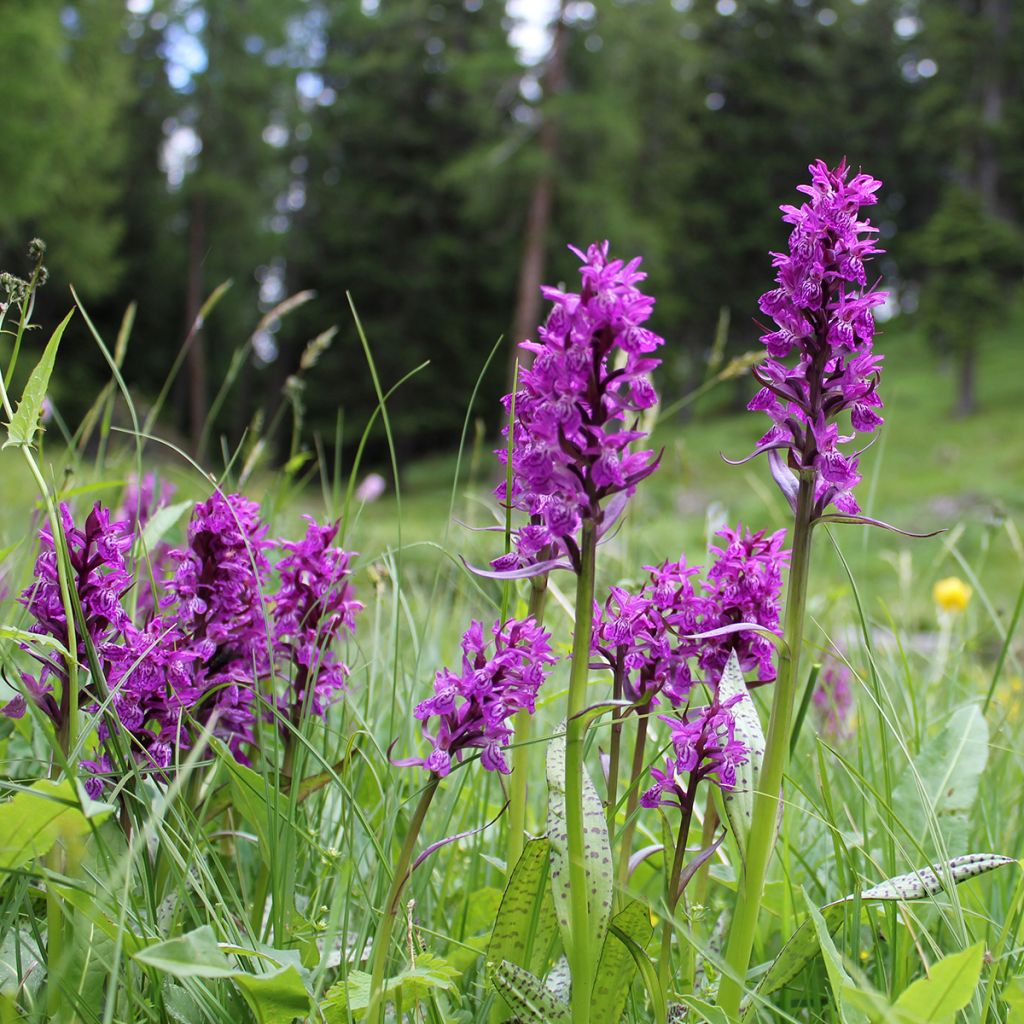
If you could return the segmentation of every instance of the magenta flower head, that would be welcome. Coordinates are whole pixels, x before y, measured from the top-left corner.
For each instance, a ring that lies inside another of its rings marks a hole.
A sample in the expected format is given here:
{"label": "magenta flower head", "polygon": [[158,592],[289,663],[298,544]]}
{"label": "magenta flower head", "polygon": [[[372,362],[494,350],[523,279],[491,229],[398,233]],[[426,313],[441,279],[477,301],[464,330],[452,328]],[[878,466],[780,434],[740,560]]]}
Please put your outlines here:
{"label": "magenta flower head", "polygon": [[[522,576],[556,567],[579,569],[578,531],[586,519],[606,530],[639,482],[655,470],[659,458],[651,451],[633,451],[633,446],[647,435],[636,428],[636,416],[658,401],[648,375],[661,362],[650,356],[664,340],[643,326],[650,316],[655,301],[636,286],[647,276],[639,270],[640,258],[626,262],[609,259],[607,242],[590,246],[586,253],[572,249],[581,260],[581,290],[577,293],[545,287],[542,294],[554,304],[546,325],[538,330],[538,340],[524,342],[520,347],[534,355],[532,365],[522,371],[514,403],[511,494],[503,482],[496,491],[502,499],[529,516],[529,523],[515,533],[515,551],[491,563],[497,571]],[[505,410],[512,411],[513,395],[504,398]],[[507,464],[508,453],[504,447],[496,453]],[[606,509],[604,502],[617,497]]]}
{"label": "magenta flower head", "polygon": [[508,721],[519,709],[534,713],[537,692],[557,659],[551,652],[550,637],[532,618],[493,624],[492,640],[486,639],[481,622],[474,620],[462,639],[463,658],[460,672],[445,668],[437,673],[433,696],[419,704],[414,711],[415,717],[424,723],[423,732],[434,748],[428,758],[397,762],[404,765],[419,764],[442,778],[449,773],[454,762],[461,761],[466,750],[480,749],[483,768],[505,774],[511,773],[503,752],[513,734]]}
{"label": "magenta flower head", "polygon": [[735,768],[749,760],[744,744],[735,738],[735,723],[731,709],[743,696],[738,695],[720,704],[717,697],[707,706],[689,709],[680,717],[659,716],[671,729],[672,754],[666,760],[665,770],[651,769],[655,784],[641,796],[641,805],[645,807],[674,806],[685,810],[692,806],[697,787],[701,781],[709,778],[723,790],[732,790],[736,784]]}
{"label": "magenta flower head", "polygon": [[312,684],[309,706],[313,714],[322,715],[343,689],[349,670],[338,658],[332,647],[343,632],[355,632],[355,615],[364,607],[356,599],[349,579],[352,554],[332,545],[339,528],[337,523],[320,526],[309,516],[305,539],[298,542],[281,542],[280,547],[287,553],[277,564],[281,585],[273,604],[274,649],[284,664],[294,666],[293,697],[284,704],[300,710],[307,699],[306,689]]}
{"label": "magenta flower head", "polygon": [[828,656],[819,675],[818,682],[812,696],[812,701],[820,729],[827,738],[848,739],[853,732],[854,704],[854,696],[851,686],[851,672],[846,663],[834,656]]}
{"label": "magenta flower head", "polygon": [[244,749],[254,742],[254,679],[269,672],[271,657],[264,600],[270,568],[264,551],[271,546],[258,504],[241,496],[218,493],[195,507],[188,529],[187,547],[171,552],[170,558],[176,567],[167,585],[168,595],[161,603],[162,609],[174,606],[176,619],[195,656],[192,691],[184,697],[194,703],[194,715],[203,722],[212,722],[214,734],[225,741],[239,760],[246,761]]}
{"label": "magenta flower head", "polygon": [[[78,661],[83,665],[89,665],[87,639],[100,659],[125,631],[132,628],[130,619],[122,605],[122,599],[132,585],[132,576],[126,565],[125,557],[132,544],[131,525],[126,521],[111,521],[110,511],[97,503],[90,512],[82,528],[76,527],[68,506],[62,503],[59,512],[72,574],[71,582],[81,609],[85,630],[76,629]],[[40,532],[41,549],[36,561],[33,583],[23,591],[20,600],[34,618],[31,632],[55,638],[66,646],[68,642],[67,620],[61,594],[53,535],[48,524]],[[62,658],[31,651],[41,665],[38,676],[21,675],[28,695],[58,726],[65,720],[70,703],[66,670]],[[19,717],[25,710],[24,698],[17,697],[2,710],[11,717]],[[52,696],[52,677],[62,680],[62,697],[60,707]]]}
{"label": "magenta flower head", "polygon": [[695,591],[692,578],[700,572],[699,567],[687,566],[684,558],[677,562],[667,562],[659,567],[646,567],[651,573],[640,594],[634,595],[620,587],[612,587],[603,608],[596,605],[591,649],[613,670],[625,698],[637,704],[658,703],[658,696],[663,695],[675,708],[687,700],[695,681],[690,665],[700,651],[699,642],[687,638],[685,634],[697,631],[699,622],[711,605]]}
{"label": "magenta flower head", "polygon": [[[711,546],[712,566],[707,570],[705,589],[707,597],[706,612],[701,631],[710,631],[741,623],[753,623],[781,637],[780,599],[783,582],[782,572],[789,562],[791,552],[783,547],[785,531],[781,530],[769,535],[744,529],[740,523],[736,528],[725,527],[715,534],[722,539],[721,546]],[[736,651],[741,669],[746,673],[756,669],[758,683],[774,682],[776,673],[773,657],[775,649],[770,639],[754,631],[741,631],[703,640],[699,661],[710,682],[717,683],[732,651]]]}
{"label": "magenta flower head", "polygon": [[[794,473],[815,475],[814,514],[819,515],[831,504],[843,514],[856,514],[860,511],[851,491],[859,481],[858,452],[844,452],[839,446],[853,442],[857,433],[872,433],[883,421],[878,411],[883,405],[877,391],[882,359],[871,351],[875,326],[872,309],[884,303],[888,294],[868,286],[866,263],[881,251],[873,242],[877,229],[859,215],[862,207],[874,204],[881,182],[865,174],[851,175],[844,161],[832,171],[820,160],[810,167],[812,183],[798,187],[809,199],[801,206],[782,205],[784,221],[793,225],[787,253],[773,253],[773,265],[777,268],[776,287],[760,298],[760,309],[774,320],[776,327],[763,335],[769,357],[753,372],[763,387],[747,407],[767,413],[773,424],[751,456],[768,451],[773,475],[795,510],[797,483]],[[852,433],[842,433],[837,418],[848,411]]]}

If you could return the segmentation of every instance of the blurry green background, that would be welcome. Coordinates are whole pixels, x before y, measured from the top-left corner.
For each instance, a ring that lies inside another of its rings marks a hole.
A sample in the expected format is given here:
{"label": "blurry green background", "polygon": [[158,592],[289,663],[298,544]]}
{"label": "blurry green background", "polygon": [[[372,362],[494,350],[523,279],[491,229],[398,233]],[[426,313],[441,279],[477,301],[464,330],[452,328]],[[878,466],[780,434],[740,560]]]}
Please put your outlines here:
{"label": "blurry green background", "polygon": [[[4,0],[0,50],[4,100],[0,267],[26,273],[25,242],[35,234],[49,242],[50,283],[40,292],[35,319],[49,325],[71,305],[71,283],[111,347],[128,304],[138,306],[122,369],[142,413],[162,389],[203,300],[226,279],[233,282],[192,340],[157,429],[215,469],[256,428],[281,463],[293,449],[293,423],[274,414],[286,399],[303,413],[298,446],[346,464],[378,401],[346,296],[359,310],[385,390],[429,360],[388,402],[399,462],[414,507],[405,537],[436,536],[471,391],[500,337],[469,418],[482,494],[494,471],[489,457],[514,347],[543,316],[536,283],[574,280],[576,260],[564,247],[609,237],[616,255],[642,254],[658,304],[653,327],[667,339],[658,383],[668,407],[706,380],[718,336],[720,360],[758,347],[757,296],[771,285],[770,252],[787,244],[778,204],[797,201],[808,161],[843,158],[886,181],[873,214],[888,253],[873,265],[893,294],[876,347],[887,354],[887,429],[864,463],[869,507],[912,528],[964,524],[975,547],[993,532],[1020,548],[1002,526],[1024,510],[1024,419],[1020,368],[1024,181],[1024,14],[1007,0],[407,0]],[[650,548],[672,547],[681,518],[700,526],[714,504],[770,521],[762,467],[727,468],[717,454],[744,455],[763,427],[741,411],[753,385],[741,376],[661,421],[667,468],[651,486]],[[103,356],[78,317],[67,334],[52,392],[59,415],[72,429],[110,375]],[[306,344],[334,326],[338,329],[316,366],[294,380]],[[383,468],[388,454],[379,418],[368,442],[368,462]],[[1019,559],[995,558],[1011,593]],[[288,296],[310,292],[289,313],[269,316]],[[391,529],[387,498],[368,528]]]}

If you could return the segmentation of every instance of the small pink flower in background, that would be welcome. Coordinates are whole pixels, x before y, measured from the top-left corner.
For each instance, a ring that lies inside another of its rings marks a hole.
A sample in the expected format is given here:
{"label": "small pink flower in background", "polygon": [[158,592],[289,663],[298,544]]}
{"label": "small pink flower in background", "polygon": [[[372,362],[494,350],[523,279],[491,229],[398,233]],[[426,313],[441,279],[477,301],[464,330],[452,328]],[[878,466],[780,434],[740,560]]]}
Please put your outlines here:
{"label": "small pink flower in background", "polygon": [[837,658],[828,656],[823,666],[812,699],[820,730],[825,737],[842,740],[849,738],[853,733],[855,725],[855,705],[851,682],[852,673],[846,664]]}
{"label": "small pink flower in background", "polygon": [[377,473],[370,473],[364,478],[355,491],[356,499],[363,503],[372,503],[379,499],[386,490],[386,482],[383,476]]}

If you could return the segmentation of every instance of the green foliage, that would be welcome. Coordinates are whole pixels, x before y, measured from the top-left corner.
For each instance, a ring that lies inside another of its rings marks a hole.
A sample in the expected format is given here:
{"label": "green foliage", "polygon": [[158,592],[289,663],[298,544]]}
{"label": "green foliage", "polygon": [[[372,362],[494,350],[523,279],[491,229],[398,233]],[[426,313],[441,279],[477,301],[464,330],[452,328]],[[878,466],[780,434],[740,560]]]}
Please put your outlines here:
{"label": "green foliage", "polygon": [[49,852],[58,841],[70,842],[86,834],[110,814],[112,807],[89,800],[68,780],[58,782],[40,780],[17,792],[11,799],[0,804],[0,871],[9,871],[21,868]]}
{"label": "green foliage", "polygon": [[[412,1006],[431,996],[435,992],[446,992],[457,995],[455,982],[460,973],[445,960],[429,953],[422,953],[417,956],[415,965],[404,969],[393,977],[387,978],[384,985],[385,1000],[393,1001],[400,1007]],[[355,970],[349,974],[347,980],[339,983],[329,990],[321,1007],[329,1024],[346,1024],[350,1012],[359,1020],[370,1003],[371,975]]]}
{"label": "green foliage", "polygon": [[58,348],[65,329],[74,314],[73,309],[58,326],[53,333],[39,361],[31,373],[23,391],[22,398],[8,426],[8,440],[4,443],[4,447],[11,445],[29,446],[34,443],[49,383],[54,367]]}

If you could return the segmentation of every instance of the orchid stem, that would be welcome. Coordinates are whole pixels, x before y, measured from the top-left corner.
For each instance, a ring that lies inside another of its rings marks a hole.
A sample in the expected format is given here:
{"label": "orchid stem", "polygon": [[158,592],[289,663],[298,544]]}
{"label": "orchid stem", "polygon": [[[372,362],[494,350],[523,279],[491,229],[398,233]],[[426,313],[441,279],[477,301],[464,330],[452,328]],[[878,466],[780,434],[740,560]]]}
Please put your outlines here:
{"label": "orchid stem", "polygon": [[[512,775],[510,780],[507,861],[507,876],[510,877],[523,851],[526,831],[526,814],[530,753],[530,737],[532,729],[532,716],[527,709],[520,709],[513,718],[515,745],[512,751]],[[532,578],[528,615],[533,618],[538,626],[542,627],[547,593],[547,574]]]}
{"label": "orchid stem", "polygon": [[397,861],[385,905],[385,910],[373,946],[373,955],[371,979],[371,996],[365,1019],[374,1024],[384,1024],[384,1007],[383,992],[387,959],[400,897],[410,872],[412,857],[426,814],[440,781],[440,776],[432,775],[417,804]]}
{"label": "orchid stem", "polygon": [[737,1021],[754,939],[768,866],[773,848],[783,778],[789,759],[793,715],[805,616],[814,494],[814,473],[803,472],[800,477],[795,520],[793,550],[786,605],[785,645],[774,691],[761,776],[761,789],[756,793],[743,873],[736,897],[736,906],[725,957],[727,970],[721,978],[718,1004],[731,1021]]}
{"label": "orchid stem", "polygon": [[627,798],[626,813],[626,820],[620,841],[620,855],[617,890],[620,894],[624,893],[629,882],[629,869],[632,841],[636,826],[636,813],[639,803],[647,733],[649,704],[637,710],[637,730],[630,779],[631,787]]}
{"label": "orchid stem", "polygon": [[577,581],[573,651],[567,706],[565,777],[567,841],[569,867],[572,947],[569,956],[572,979],[571,998],[571,1018],[574,1024],[589,1024],[593,981],[588,887],[585,869],[585,838],[583,808],[583,762],[585,727],[581,714],[585,709],[592,635],[596,553],[596,532],[594,520],[586,519],[583,524],[580,549],[580,570]]}

